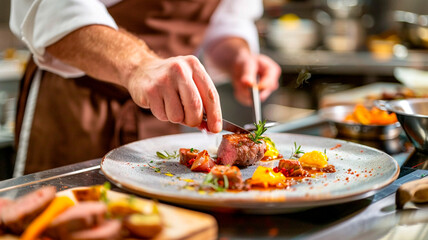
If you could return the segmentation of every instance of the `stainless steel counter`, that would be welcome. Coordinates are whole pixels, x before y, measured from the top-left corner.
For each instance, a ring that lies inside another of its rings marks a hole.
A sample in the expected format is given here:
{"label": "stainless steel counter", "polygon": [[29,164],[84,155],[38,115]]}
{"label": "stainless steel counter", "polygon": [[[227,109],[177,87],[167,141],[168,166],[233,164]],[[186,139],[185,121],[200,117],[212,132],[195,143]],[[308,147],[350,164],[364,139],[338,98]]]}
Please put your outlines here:
{"label": "stainless steel counter", "polygon": [[[282,239],[287,238],[302,239],[378,239],[382,237],[388,237],[388,239],[402,239],[403,233],[409,234],[409,230],[413,225],[412,235],[416,230],[420,239],[428,239],[428,206],[419,206],[423,209],[415,210],[396,211],[394,203],[396,189],[403,183],[420,177],[428,172],[424,170],[417,170],[400,178],[396,182],[379,192],[373,197],[348,203],[316,208],[296,213],[276,215],[251,215],[239,213],[229,213],[207,212],[216,218],[219,226],[219,239]],[[101,159],[95,159],[89,161],[11,179],[0,182],[0,197],[16,198],[42,186],[49,185],[57,186],[58,191],[74,187],[102,184],[107,180],[100,171],[99,166]],[[120,188],[113,186],[114,190],[122,191]]]}

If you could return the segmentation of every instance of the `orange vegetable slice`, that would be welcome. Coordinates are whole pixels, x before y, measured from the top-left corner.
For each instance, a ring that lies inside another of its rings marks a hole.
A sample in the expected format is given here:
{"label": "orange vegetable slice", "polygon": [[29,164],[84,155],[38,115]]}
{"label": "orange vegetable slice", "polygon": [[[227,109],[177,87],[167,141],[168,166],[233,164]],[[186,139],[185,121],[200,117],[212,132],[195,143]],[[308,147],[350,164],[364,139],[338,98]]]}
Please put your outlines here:
{"label": "orange vegetable slice", "polygon": [[65,196],[61,196],[55,198],[43,212],[29,225],[21,236],[20,240],[34,240],[47,228],[54,218],[63,212],[70,207],[74,205],[74,203],[69,197]]}

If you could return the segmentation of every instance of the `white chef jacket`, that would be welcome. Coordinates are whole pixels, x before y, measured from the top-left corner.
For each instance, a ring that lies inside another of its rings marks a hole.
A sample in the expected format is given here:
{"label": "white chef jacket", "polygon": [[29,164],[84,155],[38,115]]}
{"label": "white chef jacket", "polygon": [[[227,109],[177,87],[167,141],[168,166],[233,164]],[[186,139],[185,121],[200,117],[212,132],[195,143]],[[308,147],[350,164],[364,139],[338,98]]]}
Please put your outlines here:
{"label": "white chef jacket", "polygon": [[[29,49],[33,54],[35,62],[40,68],[57,74],[66,78],[79,77],[84,75],[83,71],[64,63],[50,55],[45,51],[46,47],[54,43],[71,32],[84,26],[96,24],[108,26],[115,29],[119,28],[108,12],[107,7],[115,4],[121,0],[12,0],[11,5],[10,27],[13,33],[26,44]],[[233,36],[240,37],[246,40],[253,52],[259,52],[259,45],[256,26],[253,22],[262,15],[263,7],[261,0],[222,0],[211,18],[204,40],[202,44],[202,48],[211,42],[219,38],[227,36]]]}

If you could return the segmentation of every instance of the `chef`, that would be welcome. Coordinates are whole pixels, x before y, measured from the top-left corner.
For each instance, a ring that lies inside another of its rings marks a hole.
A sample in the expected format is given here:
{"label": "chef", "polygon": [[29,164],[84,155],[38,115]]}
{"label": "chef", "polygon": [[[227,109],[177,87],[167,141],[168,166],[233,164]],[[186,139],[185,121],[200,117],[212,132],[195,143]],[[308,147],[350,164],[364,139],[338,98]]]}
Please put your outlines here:
{"label": "chef", "polygon": [[268,57],[258,53],[258,39],[254,22],[262,13],[262,1],[256,0],[97,0],[13,0],[11,6],[10,26],[14,34],[26,44],[33,56],[28,64],[21,86],[17,109],[16,130],[17,159],[13,176],[25,174],[101,157],[113,148],[140,139],[179,132],[178,124],[194,127],[200,126],[203,112],[207,114],[208,130],[214,133],[221,131],[222,116],[219,96],[212,80],[201,62],[210,62],[218,69],[229,75],[234,87],[235,97],[243,104],[251,104],[249,87],[256,84],[256,75],[260,76],[259,87],[262,100],[266,99],[277,87],[281,68]]}

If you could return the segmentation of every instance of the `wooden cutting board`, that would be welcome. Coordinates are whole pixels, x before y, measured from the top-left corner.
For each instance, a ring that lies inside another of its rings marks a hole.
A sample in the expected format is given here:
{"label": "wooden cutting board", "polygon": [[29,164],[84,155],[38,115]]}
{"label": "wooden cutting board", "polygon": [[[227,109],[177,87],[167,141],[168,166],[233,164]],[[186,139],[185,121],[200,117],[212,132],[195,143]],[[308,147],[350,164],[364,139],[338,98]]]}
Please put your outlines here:
{"label": "wooden cutting board", "polygon": [[[175,239],[206,240],[217,239],[217,235],[218,229],[216,220],[211,215],[164,204],[158,203],[158,208],[164,222],[164,226],[162,232],[157,235],[153,240],[177,240]],[[121,193],[113,191],[108,191],[108,199],[114,200],[130,196],[127,194]],[[73,192],[71,191],[78,188],[72,188],[57,193],[57,195],[64,195],[69,196],[72,200],[76,201]],[[4,236],[0,236],[0,240],[17,240],[17,236],[6,235]],[[145,199],[141,199],[147,202],[149,206],[153,201]],[[78,189],[83,189],[84,187]]]}

